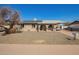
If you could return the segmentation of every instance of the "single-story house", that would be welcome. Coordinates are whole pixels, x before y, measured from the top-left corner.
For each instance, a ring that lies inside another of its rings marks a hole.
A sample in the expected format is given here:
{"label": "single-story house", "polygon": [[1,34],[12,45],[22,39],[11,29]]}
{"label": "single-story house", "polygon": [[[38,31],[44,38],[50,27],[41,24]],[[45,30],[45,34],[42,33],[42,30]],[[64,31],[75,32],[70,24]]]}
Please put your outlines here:
{"label": "single-story house", "polygon": [[[62,26],[63,26],[63,22],[59,20],[33,20],[32,21],[30,20],[30,21],[24,21],[23,23],[26,25],[32,25],[32,27],[38,29],[38,30],[43,30],[46,29],[46,30],[51,30],[52,29],[53,30],[54,28],[61,28],[62,29],[63,28]],[[43,29],[43,28],[45,28]],[[42,29],[41,29],[42,28]]]}

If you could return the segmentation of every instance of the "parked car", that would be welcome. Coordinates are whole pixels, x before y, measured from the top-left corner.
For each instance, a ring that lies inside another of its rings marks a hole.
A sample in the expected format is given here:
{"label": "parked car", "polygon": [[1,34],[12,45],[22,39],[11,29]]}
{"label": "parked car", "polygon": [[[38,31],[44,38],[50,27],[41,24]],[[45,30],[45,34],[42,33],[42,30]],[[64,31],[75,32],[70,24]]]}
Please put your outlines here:
{"label": "parked car", "polygon": [[77,26],[72,26],[74,27],[69,26],[68,29],[68,30],[73,31],[79,31],[79,27]]}

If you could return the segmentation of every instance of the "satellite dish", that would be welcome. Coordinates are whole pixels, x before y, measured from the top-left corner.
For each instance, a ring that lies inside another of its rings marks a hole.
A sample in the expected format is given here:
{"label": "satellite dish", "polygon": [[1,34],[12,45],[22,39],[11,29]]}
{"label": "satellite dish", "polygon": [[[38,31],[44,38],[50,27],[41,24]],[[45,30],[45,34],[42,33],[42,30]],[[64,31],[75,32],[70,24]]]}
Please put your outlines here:
{"label": "satellite dish", "polygon": [[37,18],[32,19],[35,21],[37,21]]}

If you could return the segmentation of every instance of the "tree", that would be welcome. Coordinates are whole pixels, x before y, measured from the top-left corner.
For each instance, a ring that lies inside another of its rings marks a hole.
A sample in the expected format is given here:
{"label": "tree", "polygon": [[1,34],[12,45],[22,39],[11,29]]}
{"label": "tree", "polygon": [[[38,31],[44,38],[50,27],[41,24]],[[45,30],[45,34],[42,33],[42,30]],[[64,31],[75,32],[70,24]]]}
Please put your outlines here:
{"label": "tree", "polygon": [[[16,32],[15,25],[16,25],[20,24],[20,20],[19,13],[16,11],[12,10],[9,8],[1,8],[0,11],[0,26],[4,28],[5,28],[5,32],[6,34],[11,33],[14,31],[15,32]],[[8,28],[4,26],[6,22],[6,20],[10,21],[9,28]]]}

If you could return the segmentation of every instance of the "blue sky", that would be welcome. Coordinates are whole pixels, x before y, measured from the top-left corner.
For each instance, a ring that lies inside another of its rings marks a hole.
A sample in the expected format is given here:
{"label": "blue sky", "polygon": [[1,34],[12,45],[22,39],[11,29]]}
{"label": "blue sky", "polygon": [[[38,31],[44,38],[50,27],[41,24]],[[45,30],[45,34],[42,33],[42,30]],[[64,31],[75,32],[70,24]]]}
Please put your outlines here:
{"label": "blue sky", "polygon": [[79,19],[79,4],[0,4],[0,7],[9,7],[15,10],[19,11],[21,20],[25,21],[26,20],[32,20],[33,18],[37,18],[39,20],[55,20],[68,21],[73,21]]}

